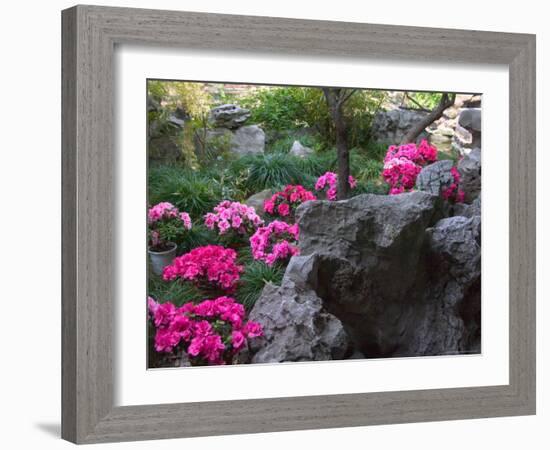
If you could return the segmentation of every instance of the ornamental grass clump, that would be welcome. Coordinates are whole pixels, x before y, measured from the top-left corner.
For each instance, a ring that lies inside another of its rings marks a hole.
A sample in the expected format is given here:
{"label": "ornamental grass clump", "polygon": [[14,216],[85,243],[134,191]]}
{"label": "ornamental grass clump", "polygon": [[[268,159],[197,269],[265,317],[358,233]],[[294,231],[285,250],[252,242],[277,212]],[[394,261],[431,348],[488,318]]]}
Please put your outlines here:
{"label": "ornamental grass clump", "polygon": [[211,300],[205,300],[197,304],[190,302],[178,308],[170,302],[160,304],[151,297],[148,298],[148,308],[150,319],[156,330],[154,341],[154,347],[157,352],[168,353],[184,351],[187,355],[192,366],[233,364],[235,357],[242,351],[248,347],[248,340],[263,336],[262,326],[258,323],[245,320],[245,308],[230,297],[222,296]]}
{"label": "ornamental grass clump", "polygon": [[192,228],[192,224],[189,214],[185,212],[181,212],[172,204],[168,202],[161,202],[148,209],[148,226],[150,249],[157,251],[161,251],[166,250],[170,247],[170,243],[180,240],[186,232]]}
{"label": "ornamental grass clump", "polygon": [[276,220],[263,227],[260,227],[250,239],[252,255],[254,259],[264,261],[267,265],[271,266],[277,261],[282,261],[286,260],[292,256],[300,254],[297,245],[297,241],[299,237],[299,231],[298,224],[289,224],[282,221]]}
{"label": "ornamental grass clump", "polygon": [[307,190],[301,185],[288,185],[281,191],[277,192],[264,202],[264,211],[270,215],[283,218],[293,218],[296,208],[304,202],[311,200],[316,200],[316,196],[311,192]]}
{"label": "ornamental grass clump", "polygon": [[[338,174],[332,172],[326,172],[317,179],[315,186],[315,190],[320,191],[325,191],[327,199],[332,201],[337,199]],[[353,176],[349,175],[348,179],[348,183],[351,189],[355,189],[357,185],[357,182]]]}
{"label": "ornamental grass clump", "polygon": [[209,229],[213,230],[217,230],[219,235],[224,235],[232,232],[241,236],[250,236],[259,226],[263,225],[263,220],[257,214],[254,208],[242,203],[225,200],[220,203],[214,208],[214,212],[207,213],[204,217],[205,226]]}
{"label": "ornamental grass clump", "polygon": [[437,149],[429,144],[426,140],[422,140],[420,144],[410,143],[397,146],[393,145],[388,148],[384,161],[384,166],[382,174],[383,178],[390,187],[389,193],[393,195],[412,190],[415,186],[417,177],[424,166],[437,161]]}
{"label": "ornamental grass clump", "polygon": [[169,281],[180,279],[192,282],[198,288],[207,292],[211,292],[216,289],[226,292],[233,292],[244,268],[236,263],[237,253],[235,250],[217,245],[208,245],[206,246],[198,247],[174,259],[171,264],[165,267],[163,271],[163,280]]}

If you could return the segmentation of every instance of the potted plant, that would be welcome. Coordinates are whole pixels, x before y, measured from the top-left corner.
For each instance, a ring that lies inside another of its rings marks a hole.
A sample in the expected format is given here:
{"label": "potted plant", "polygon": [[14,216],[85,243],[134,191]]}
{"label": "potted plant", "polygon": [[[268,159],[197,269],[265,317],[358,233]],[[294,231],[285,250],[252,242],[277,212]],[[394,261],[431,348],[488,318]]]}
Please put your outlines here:
{"label": "potted plant", "polygon": [[170,264],[176,255],[177,246],[177,242],[183,235],[188,230],[192,227],[191,220],[189,214],[185,212],[180,212],[175,206],[168,202],[161,202],[150,208],[148,212],[148,222],[149,244],[148,251],[153,272],[158,275],[162,275],[164,267]]}

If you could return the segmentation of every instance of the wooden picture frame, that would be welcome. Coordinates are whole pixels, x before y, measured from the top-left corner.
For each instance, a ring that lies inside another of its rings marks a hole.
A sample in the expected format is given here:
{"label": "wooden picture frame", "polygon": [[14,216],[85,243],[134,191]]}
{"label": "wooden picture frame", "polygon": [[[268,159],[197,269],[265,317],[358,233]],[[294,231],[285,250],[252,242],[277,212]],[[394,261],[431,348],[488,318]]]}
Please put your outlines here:
{"label": "wooden picture frame", "polygon": [[[62,278],[62,437],[76,443],[87,443],[261,432],[535,414],[535,35],[257,17],[89,6],[76,6],[62,12],[62,121],[62,197],[63,215]],[[114,141],[113,136],[113,53],[116,45],[126,43],[188,48],[263,52],[267,54],[304,54],[332,58],[348,57],[484,64],[503,64],[509,67],[510,105],[510,174],[509,385],[495,386],[209,402],[114,407],[112,358],[114,281],[113,238]]]}

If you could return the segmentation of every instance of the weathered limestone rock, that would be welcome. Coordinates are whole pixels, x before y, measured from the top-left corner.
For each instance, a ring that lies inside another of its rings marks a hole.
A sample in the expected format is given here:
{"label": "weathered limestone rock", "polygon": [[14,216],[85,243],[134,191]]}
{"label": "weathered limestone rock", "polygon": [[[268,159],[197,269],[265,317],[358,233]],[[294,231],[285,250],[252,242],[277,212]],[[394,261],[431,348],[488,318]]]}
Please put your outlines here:
{"label": "weathered limestone rock", "polygon": [[231,130],[224,128],[211,129],[206,132],[206,145],[220,148],[227,147],[227,150],[239,156],[243,156],[247,154],[256,154],[264,152],[265,144],[265,134],[261,128],[257,125],[250,125],[241,127],[235,130]]}
{"label": "weathered limestone rock", "polygon": [[292,155],[303,158],[308,156],[315,152],[314,151],[314,150],[308,147],[304,146],[297,140],[295,140],[289,152]]}
{"label": "weathered limestone rock", "polygon": [[453,216],[461,216],[466,217],[481,216],[481,197],[477,197],[471,204],[462,203],[458,203],[453,206]]}
{"label": "weathered limestone rock", "polygon": [[305,261],[300,261],[301,257],[294,257],[295,261],[290,265],[280,287],[269,284],[265,286],[261,296],[256,303],[250,314],[249,319],[261,323],[264,331],[264,337],[251,341],[250,348],[252,356],[251,363],[268,363],[294,361],[314,361],[338,359],[343,359],[348,351],[349,341],[341,322],[334,316],[325,310],[321,299],[308,287],[303,282],[299,276],[295,279],[292,275],[292,264],[303,265]]}
{"label": "weathered limestone rock", "polygon": [[[264,348],[272,348],[271,353],[311,356],[314,351],[302,346],[303,339],[296,339],[297,322],[293,321],[288,308],[294,307],[300,323],[314,311],[318,316],[324,312],[339,320],[352,344],[346,351],[346,356],[363,355],[368,358],[376,357],[432,355],[480,352],[480,216],[444,218],[441,198],[424,192],[412,192],[393,196],[361,195],[348,200],[335,202],[321,201],[307,202],[298,208],[296,215],[300,228],[300,257],[293,257],[287,269],[281,288],[266,287],[258,304],[253,310],[253,320],[267,321],[268,347],[260,343],[253,351],[259,356]],[[336,322],[317,319],[322,331],[309,334],[313,327],[300,325],[317,350],[321,347],[315,336],[335,335]],[[331,358],[344,348],[331,343]],[[326,350],[320,357],[329,358]],[[274,317],[286,319],[274,321]]]}
{"label": "weathered limestone rock", "polygon": [[416,180],[416,189],[427,192],[433,195],[439,196],[441,194],[442,190],[448,187],[453,183],[454,179],[451,173],[451,170],[453,166],[453,162],[450,160],[441,160],[423,167]]}
{"label": "weathered limestone rock", "polygon": [[476,148],[463,157],[459,162],[457,166],[459,172],[461,176],[460,187],[465,192],[465,201],[469,203],[479,196],[481,192],[481,149]]}
{"label": "weathered limestone rock", "polygon": [[458,120],[458,124],[469,132],[470,132],[472,137],[471,144],[471,149],[481,148],[481,108],[466,108],[460,112]]}
{"label": "weathered limestone rock", "polygon": [[241,156],[247,154],[255,154],[264,152],[265,144],[265,132],[257,125],[242,126],[235,131],[234,130],[231,142],[231,151]]}
{"label": "weathered limestone rock", "polygon": [[210,120],[214,127],[219,128],[236,129],[243,125],[250,116],[251,114],[249,110],[234,104],[225,104],[214,108],[210,112]]}
{"label": "weathered limestone rock", "polygon": [[380,142],[394,144],[399,143],[405,135],[414,125],[425,117],[428,113],[424,111],[397,108],[391,110],[378,112],[374,117],[371,129],[371,134],[374,140]]}
{"label": "weathered limestone rock", "polygon": [[253,207],[258,215],[263,216],[264,212],[263,205],[264,207],[264,201],[272,196],[272,189],[266,189],[259,192],[249,197],[245,202],[246,205]]}

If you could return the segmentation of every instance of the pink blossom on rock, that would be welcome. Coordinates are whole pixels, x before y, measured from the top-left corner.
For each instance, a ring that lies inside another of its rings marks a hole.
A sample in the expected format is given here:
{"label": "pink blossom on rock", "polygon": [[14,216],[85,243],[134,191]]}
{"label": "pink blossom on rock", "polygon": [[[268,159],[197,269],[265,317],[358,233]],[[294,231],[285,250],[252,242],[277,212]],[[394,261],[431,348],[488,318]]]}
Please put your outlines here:
{"label": "pink blossom on rock", "polygon": [[414,143],[403,144],[398,146],[395,145],[389,146],[384,161],[384,168],[382,173],[383,179],[390,185],[390,195],[399,194],[413,189],[416,183],[416,179],[423,166],[437,161],[437,149],[429,144],[426,140],[422,140],[418,146]]}
{"label": "pink blossom on rock", "polygon": [[246,341],[246,338],[242,331],[236,330],[234,330],[231,335],[233,350],[237,351],[241,350],[245,345]]}
{"label": "pink blossom on rock", "polygon": [[243,333],[249,338],[254,338],[263,336],[263,331],[262,327],[259,323],[255,322],[248,322],[243,328]]}

